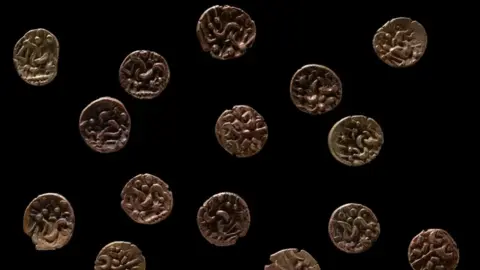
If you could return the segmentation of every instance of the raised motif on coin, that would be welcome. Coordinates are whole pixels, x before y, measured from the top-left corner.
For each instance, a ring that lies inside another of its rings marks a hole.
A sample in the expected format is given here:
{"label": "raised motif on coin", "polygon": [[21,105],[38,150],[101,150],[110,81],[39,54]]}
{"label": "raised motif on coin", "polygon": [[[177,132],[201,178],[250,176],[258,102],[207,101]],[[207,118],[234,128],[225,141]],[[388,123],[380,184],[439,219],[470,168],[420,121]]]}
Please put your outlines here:
{"label": "raised motif on coin", "polygon": [[429,269],[453,270],[457,267],[459,260],[459,250],[455,241],[445,230],[439,229],[430,229],[421,232],[412,239],[408,249],[408,258],[411,265],[414,270],[431,270]]}
{"label": "raised motif on coin", "polygon": [[271,255],[270,258],[271,264],[264,267],[264,270],[320,270],[320,267],[316,260],[307,252],[304,250],[297,251],[299,250],[293,248],[289,249],[285,249]]}
{"label": "raised motif on coin", "polygon": [[94,269],[97,270],[145,270],[146,266],[145,258],[142,254],[141,250],[135,245],[128,242],[115,241],[104,246],[97,256]]}

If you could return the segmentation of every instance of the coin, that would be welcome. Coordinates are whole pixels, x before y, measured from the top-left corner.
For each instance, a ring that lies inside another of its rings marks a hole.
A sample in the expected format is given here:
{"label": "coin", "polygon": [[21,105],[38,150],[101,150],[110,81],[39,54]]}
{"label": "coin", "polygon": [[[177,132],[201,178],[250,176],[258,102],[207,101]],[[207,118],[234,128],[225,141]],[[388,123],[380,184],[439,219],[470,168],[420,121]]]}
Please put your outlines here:
{"label": "coin", "polygon": [[258,153],[264,146],[268,138],[268,129],[264,118],[254,109],[246,105],[236,105],[230,110],[226,110],[221,114],[216,123],[215,131],[218,142],[228,153],[237,157],[249,157]]}
{"label": "coin", "polygon": [[27,207],[24,214],[23,223],[24,232],[31,238],[37,250],[53,250],[61,248],[69,242],[73,233],[75,222],[75,218],[73,210],[69,202],[62,195],[54,193],[45,193],[33,199]]}
{"label": "coin", "polygon": [[120,83],[127,93],[138,99],[151,99],[157,97],[166,87],[170,78],[170,72],[169,67],[165,59],[159,54],[155,52],[146,50],[138,50],[129,54],[122,63],[119,71]]}
{"label": "coin", "polygon": [[228,192],[223,192],[214,195],[207,200],[200,208],[197,215],[197,223],[203,237],[212,244],[218,246],[230,246],[235,244],[239,238],[246,236],[250,225],[250,215],[248,207],[246,203],[241,197],[236,194]]}
{"label": "coin", "polygon": [[276,270],[295,269],[316,270],[320,270],[320,267],[316,260],[307,252],[303,250],[298,251],[298,250],[294,248],[289,248],[291,249],[286,249],[279,251],[276,253],[271,255],[270,258],[271,264],[264,267],[264,270]]}
{"label": "coin", "polygon": [[411,266],[414,270],[433,269],[452,270],[456,268],[459,262],[459,250],[456,243],[446,230],[439,229],[430,229],[421,232],[412,239],[408,249],[408,258]]}
{"label": "coin", "polygon": [[409,18],[401,17],[390,20],[378,29],[373,39],[373,44],[375,52],[382,61],[392,67],[398,68],[411,66],[418,62],[425,52],[427,45],[427,36],[426,31],[420,23]]}
{"label": "coin", "polygon": [[342,96],[342,85],[340,80],[336,74],[330,69],[324,66],[315,64],[310,64],[304,66],[295,72],[291,80],[290,87],[290,92],[291,98],[295,106],[302,111],[314,115],[319,115],[331,111],[340,103]]}
{"label": "coin", "polygon": [[101,250],[98,254],[95,261],[95,270],[116,270],[120,269],[141,270],[145,270],[146,266],[146,262],[144,257],[140,249],[135,245],[131,243],[127,242],[120,241],[116,241],[108,244],[104,247]]}
{"label": "coin", "polygon": [[361,115],[356,115],[352,116],[347,116],[336,123],[331,129],[328,136],[328,143],[330,152],[337,161],[349,166],[360,166],[369,163],[378,156],[384,141],[384,138],[382,130],[379,124],[371,118]]}
{"label": "coin", "polygon": [[47,30],[42,28],[38,28],[29,31],[22,36],[17,42],[14,47],[13,58],[15,67],[18,74],[25,82],[31,85],[38,86],[46,85],[52,81],[56,77],[58,69],[59,47],[59,43],[56,37],[52,33]]}
{"label": "coin", "polygon": [[90,103],[81,113],[79,123],[80,132],[84,140],[89,147],[95,151],[102,153],[111,153],[121,150],[128,142],[131,126],[130,117],[124,105],[117,99],[109,97],[102,97]]}
{"label": "coin", "polygon": [[236,7],[225,5],[216,5],[206,10],[201,16],[197,24],[196,32],[202,48],[205,52],[210,52],[211,56],[216,59],[225,60],[237,58],[245,54],[248,48],[252,47],[256,36],[256,27],[254,22],[246,12]]}
{"label": "coin", "polygon": [[121,205],[122,209],[126,212],[129,217],[136,222],[142,224],[155,224],[167,218],[171,213],[173,205],[173,201],[172,192],[169,191],[169,187],[166,183],[156,176],[146,173],[148,174],[139,174],[127,182],[121,193],[122,200]]}
{"label": "coin", "polygon": [[337,208],[333,213],[329,221],[329,234],[332,241],[337,248],[347,253],[360,253],[368,250],[378,238],[380,233],[380,225],[374,213],[367,207],[363,205],[355,203],[348,203]]}

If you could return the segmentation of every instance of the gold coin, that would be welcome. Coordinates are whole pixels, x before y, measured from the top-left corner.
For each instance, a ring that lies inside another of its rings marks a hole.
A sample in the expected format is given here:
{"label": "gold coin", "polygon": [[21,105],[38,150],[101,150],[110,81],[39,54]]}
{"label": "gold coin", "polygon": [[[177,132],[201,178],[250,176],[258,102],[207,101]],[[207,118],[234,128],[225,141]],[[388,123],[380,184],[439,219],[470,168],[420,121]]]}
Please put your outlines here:
{"label": "gold coin", "polygon": [[316,270],[320,270],[320,266],[317,262],[307,251],[303,250],[297,251],[299,249],[291,248],[289,249],[285,249],[271,255],[270,258],[271,264],[265,266],[263,270],[276,270],[295,269]]}
{"label": "gold coin", "polygon": [[411,267],[415,270],[431,269],[454,270],[457,266],[459,262],[459,250],[456,243],[446,230],[439,229],[430,229],[421,232],[412,239],[408,249],[408,257]]}
{"label": "gold coin", "polygon": [[146,262],[144,257],[140,249],[135,245],[128,242],[116,241],[117,242],[112,242],[103,247],[96,257],[94,270],[117,270],[121,269],[140,270],[145,270],[146,266]]}

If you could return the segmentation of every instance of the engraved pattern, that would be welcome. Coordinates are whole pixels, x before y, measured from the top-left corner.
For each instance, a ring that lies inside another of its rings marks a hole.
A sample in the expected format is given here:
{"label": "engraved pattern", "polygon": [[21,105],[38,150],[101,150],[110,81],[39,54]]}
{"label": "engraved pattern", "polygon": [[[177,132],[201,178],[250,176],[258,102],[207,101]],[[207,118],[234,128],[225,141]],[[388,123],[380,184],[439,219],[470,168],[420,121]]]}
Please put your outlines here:
{"label": "engraved pattern", "polygon": [[307,252],[304,250],[299,251],[293,248],[291,249],[285,249],[271,255],[270,258],[271,264],[265,266],[264,270],[320,270],[320,267],[316,260]]}
{"label": "engraved pattern", "polygon": [[439,229],[429,229],[420,233],[413,238],[409,246],[408,253],[408,259],[413,269],[418,270],[452,270],[457,267],[459,260],[459,251],[455,242],[451,236],[445,230]]}
{"label": "engraved pattern", "polygon": [[96,257],[94,270],[145,270],[146,266],[145,258],[142,254],[141,250],[135,245],[128,242],[119,241],[110,243],[103,248]]}

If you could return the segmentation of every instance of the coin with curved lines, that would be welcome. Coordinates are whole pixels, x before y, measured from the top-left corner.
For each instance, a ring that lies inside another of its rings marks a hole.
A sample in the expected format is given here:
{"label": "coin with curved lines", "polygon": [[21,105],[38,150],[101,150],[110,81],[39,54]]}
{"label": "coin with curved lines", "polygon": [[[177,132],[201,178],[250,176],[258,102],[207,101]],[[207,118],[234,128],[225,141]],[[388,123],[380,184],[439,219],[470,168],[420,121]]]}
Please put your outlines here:
{"label": "coin with curved lines", "polygon": [[317,262],[307,251],[303,250],[297,251],[299,249],[291,248],[287,249],[281,250],[271,255],[270,258],[271,264],[265,266],[263,270],[282,270],[291,269],[314,270],[320,270],[320,266]]}
{"label": "coin with curved lines", "polygon": [[408,257],[411,267],[415,270],[433,269],[454,270],[457,266],[459,262],[459,250],[456,243],[447,231],[440,229],[430,229],[422,231],[412,239],[408,249]]}
{"label": "coin with curved lines", "polygon": [[94,269],[97,270],[117,270],[121,269],[130,270],[146,270],[146,262],[144,257],[140,249],[135,245],[131,243],[127,242],[120,241],[116,241],[110,243],[103,247],[96,257]]}

